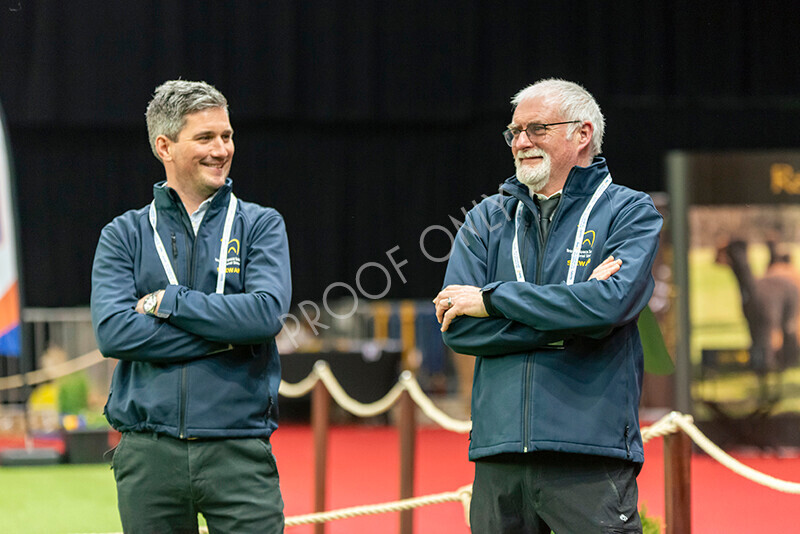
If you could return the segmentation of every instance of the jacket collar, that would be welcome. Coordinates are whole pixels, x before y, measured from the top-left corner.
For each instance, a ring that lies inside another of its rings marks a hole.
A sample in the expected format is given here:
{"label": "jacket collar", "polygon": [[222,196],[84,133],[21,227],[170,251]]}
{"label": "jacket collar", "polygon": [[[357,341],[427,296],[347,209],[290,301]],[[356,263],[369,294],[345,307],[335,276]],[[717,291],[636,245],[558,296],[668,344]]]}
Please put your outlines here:
{"label": "jacket collar", "polygon": [[[183,208],[182,202],[177,192],[172,188],[167,186],[166,180],[156,183],[153,187],[153,193],[157,209],[164,210],[179,208]],[[232,179],[228,177],[223,185],[218,191],[209,207],[209,213],[218,209],[222,206],[227,206],[230,194],[232,190]]]}
{"label": "jacket collar", "polygon": [[[562,193],[564,197],[574,197],[591,196],[595,190],[609,172],[605,158],[599,157],[595,157],[590,165],[586,167],[576,166],[571,169],[564,186]],[[509,194],[527,203],[530,198],[529,190],[527,186],[521,183],[514,175],[506,180],[500,187],[500,192]]]}

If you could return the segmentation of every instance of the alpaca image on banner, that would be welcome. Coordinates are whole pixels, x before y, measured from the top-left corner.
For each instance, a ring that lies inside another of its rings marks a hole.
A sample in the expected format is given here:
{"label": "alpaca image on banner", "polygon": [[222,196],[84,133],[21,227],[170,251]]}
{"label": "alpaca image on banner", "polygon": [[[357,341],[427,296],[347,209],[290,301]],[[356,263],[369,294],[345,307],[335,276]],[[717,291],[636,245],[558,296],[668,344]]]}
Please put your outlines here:
{"label": "alpaca image on banner", "polygon": [[690,233],[689,261],[691,325],[694,372],[693,394],[698,415],[726,426],[731,440],[769,448],[783,442],[774,436],[769,419],[800,413],[800,342],[800,205],[758,206],[721,205],[717,206],[695,206],[689,211]]}
{"label": "alpaca image on banner", "polygon": [[717,253],[717,263],[728,265],[736,278],[740,292],[742,312],[747,323],[751,339],[749,350],[751,367],[756,372],[762,375],[770,371],[782,371],[792,364],[796,363],[798,347],[797,337],[800,314],[800,272],[792,265],[788,253],[781,259],[776,257],[775,252],[777,245],[773,240],[766,243],[770,251],[769,262],[765,273],[759,277],[754,276],[748,258],[748,242],[735,238],[719,247]]}

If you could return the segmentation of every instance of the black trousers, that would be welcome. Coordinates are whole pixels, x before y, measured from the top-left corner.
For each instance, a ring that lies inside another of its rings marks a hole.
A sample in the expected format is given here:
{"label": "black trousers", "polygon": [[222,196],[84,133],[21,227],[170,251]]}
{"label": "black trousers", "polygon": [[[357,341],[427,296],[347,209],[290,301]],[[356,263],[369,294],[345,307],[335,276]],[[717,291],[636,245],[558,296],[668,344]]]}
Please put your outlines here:
{"label": "black trousers", "polygon": [[124,433],[111,461],[117,485],[118,505],[124,533],[198,533],[198,513],[202,513],[211,533],[244,533],[281,534],[284,528],[283,504],[277,468],[270,444],[261,439],[180,440],[149,433]]}
{"label": "black trousers", "polygon": [[470,512],[470,521],[473,534],[550,534],[551,530],[557,534],[642,533],[642,526],[638,511],[638,491],[636,480],[642,465],[624,460],[598,456],[544,451],[524,454],[505,454],[484,458],[475,462],[475,476]]}

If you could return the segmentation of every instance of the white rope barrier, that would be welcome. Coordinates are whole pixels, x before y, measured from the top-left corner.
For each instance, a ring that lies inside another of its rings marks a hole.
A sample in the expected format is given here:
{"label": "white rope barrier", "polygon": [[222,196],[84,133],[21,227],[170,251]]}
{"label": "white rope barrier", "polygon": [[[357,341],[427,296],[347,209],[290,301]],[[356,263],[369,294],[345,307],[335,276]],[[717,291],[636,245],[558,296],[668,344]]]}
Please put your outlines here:
{"label": "white rope barrier", "polygon": [[468,433],[471,428],[471,422],[452,418],[439,409],[422,390],[418,382],[411,372],[405,370],[394,387],[382,398],[372,403],[366,404],[361,403],[349,396],[344,390],[329,367],[328,363],[323,360],[318,360],[309,375],[295,385],[281,380],[279,394],[292,398],[304,396],[309,393],[318,381],[322,380],[332,397],[340,407],[354,415],[361,417],[372,417],[388,411],[398,400],[403,390],[406,390],[425,415],[447,430],[459,433]]}
{"label": "white rope barrier", "polygon": [[[316,362],[311,373],[298,383],[292,384],[281,380],[279,393],[288,397],[300,397],[309,393],[318,381],[322,381],[333,398],[342,408],[359,417],[371,417],[386,412],[397,402],[404,389],[426,415],[445,430],[466,434],[471,428],[471,422],[452,418],[439,409],[422,390],[413,374],[408,371],[402,373],[400,379],[384,397],[372,403],[364,404],[348,396],[326,362],[321,360]],[[641,429],[642,438],[644,442],[682,430],[704,451],[718,462],[740,476],[769,488],[786,493],[800,494],[800,483],[782,480],[760,472],[743,464],[726,453],[703,434],[695,425],[691,416],[673,410],[650,426]],[[380,504],[360,506],[333,511],[309,514],[287,518],[285,523],[287,527],[313,523],[321,523],[339,519],[407,510],[418,507],[447,502],[461,501],[468,521],[472,486],[468,484],[455,491]],[[0,390],[16,388],[25,385],[35,385],[85,369],[104,360],[99,351],[95,350],[69,361],[43,369],[13,376],[0,378]]]}
{"label": "white rope barrier", "polygon": [[672,422],[683,431],[703,450],[718,462],[742,477],[772,489],[787,493],[800,494],[800,483],[785,481],[760,472],[743,464],[726,453],[703,434],[694,424],[692,418],[679,412],[674,411],[664,417],[671,418]]}
{"label": "white rope barrier", "polygon": [[676,411],[661,417],[658,421],[647,427],[641,428],[641,433],[644,444],[654,438],[661,437],[677,432],[678,428],[674,418],[672,417],[672,413],[677,413]]}
{"label": "white rope barrier", "polygon": [[279,394],[291,398],[297,398],[302,397],[311,392],[313,388],[319,380],[318,374],[312,369],[312,372],[299,382],[294,384],[281,380],[279,388]]}
{"label": "white rope barrier", "polygon": [[314,369],[319,375],[334,400],[343,408],[352,414],[361,417],[373,417],[389,410],[397,401],[402,393],[403,387],[401,382],[396,383],[388,393],[382,398],[374,402],[367,404],[363,404],[354,399],[347,394],[333,374],[326,362],[322,361],[315,364]]}
{"label": "white rope barrier", "polygon": [[[331,511],[307,514],[289,517],[285,519],[285,527],[291,527],[309,524],[324,523],[335,520],[409,510],[419,507],[450,502],[461,502],[465,513],[465,522],[469,525],[469,509],[472,493],[472,484],[459,487],[456,491],[436,494],[379,504],[358,506]],[[207,527],[199,527],[199,533],[205,534],[209,532]],[[123,534],[121,533],[105,533],[109,534]]]}
{"label": "white rope barrier", "polygon": [[472,485],[466,485],[455,491],[401,500],[393,502],[371,505],[358,506],[334,511],[315,513],[287,518],[285,522],[286,527],[325,522],[361,516],[395,512],[414,509],[418,507],[449,502],[461,502],[465,509],[465,519],[468,523],[468,514],[472,491]]}
{"label": "white rope barrier", "polygon": [[[721,464],[742,477],[775,490],[787,493],[800,494],[800,483],[785,481],[760,472],[743,464],[726,453],[711,441],[693,424],[693,417],[674,411],[660,419],[652,425],[641,429],[643,442],[683,430],[703,450]],[[402,389],[406,389],[412,398],[425,414],[440,426],[448,430],[461,433],[470,432],[471,422],[452,419],[439,409],[422,390],[415,378],[407,371],[402,374],[400,380],[384,398],[370,405],[362,405],[347,395],[335,379],[326,363],[312,372],[319,372],[323,377],[323,381],[333,397],[341,406],[355,415],[366,406],[374,407],[385,411],[396,401]],[[370,411],[371,416],[376,413]]]}
{"label": "white rope barrier", "polygon": [[449,416],[439,409],[423,391],[414,376],[408,371],[404,371],[401,377],[401,381],[412,398],[415,402],[422,410],[424,414],[443,428],[456,433],[469,433],[472,427],[471,421],[457,420]]}
{"label": "white rope barrier", "polygon": [[[388,411],[398,400],[403,390],[407,391],[426,416],[446,430],[466,434],[471,428],[471,422],[452,418],[439,409],[422,390],[413,374],[405,370],[396,384],[382,399],[368,404],[358,402],[346,393],[324,360],[316,362],[311,373],[297,384],[291,384],[282,380],[279,392],[286,397],[299,397],[308,394],[319,380],[323,382],[333,398],[342,408],[359,417],[371,417]],[[673,411],[652,425],[641,430],[643,442],[682,430],[703,450],[718,462],[737,474],[754,482],[785,493],[800,494],[800,483],[785,481],[760,472],[743,464],[726,453],[711,441],[694,425],[692,417]],[[90,367],[104,360],[103,356],[97,349],[74,359],[42,369],[8,377],[0,377],[0,391],[30,385],[37,385]]]}
{"label": "white rope barrier", "polygon": [[31,386],[36,385],[65,376],[92,366],[104,360],[104,356],[97,349],[81,356],[62,363],[47,367],[42,369],[21,374],[4,377],[0,377],[0,391],[10,389],[18,388],[27,385]]}

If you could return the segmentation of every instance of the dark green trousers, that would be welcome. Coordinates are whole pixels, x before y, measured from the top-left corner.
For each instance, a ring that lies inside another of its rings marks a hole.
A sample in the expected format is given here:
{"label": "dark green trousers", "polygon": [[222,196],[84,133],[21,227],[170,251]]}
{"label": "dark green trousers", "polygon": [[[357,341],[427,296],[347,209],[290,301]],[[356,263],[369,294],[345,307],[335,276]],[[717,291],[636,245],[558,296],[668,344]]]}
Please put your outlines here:
{"label": "dark green trousers", "polygon": [[284,528],[283,503],[276,464],[269,442],[259,439],[180,440],[150,433],[124,433],[112,459],[112,465],[117,485],[118,505],[124,532],[132,534],[198,533],[198,512],[204,515],[210,533],[254,533],[267,534],[282,533]]}
{"label": "dark green trousers", "polygon": [[607,534],[642,533],[642,527],[637,505],[638,491],[636,480],[642,465],[623,460],[599,456],[551,452],[534,452],[525,454],[504,454],[485,458],[475,462],[476,469],[470,512],[470,521],[473,534],[550,534],[551,529],[557,534]]}

